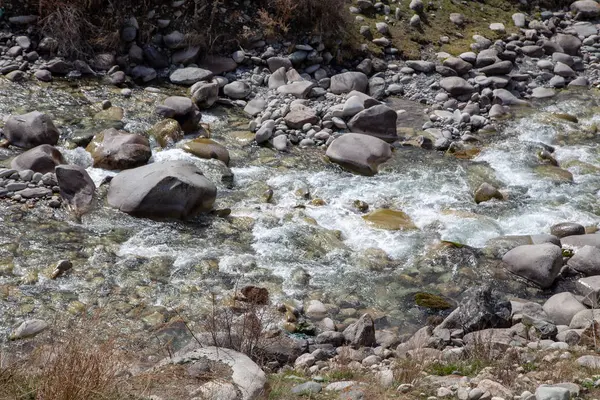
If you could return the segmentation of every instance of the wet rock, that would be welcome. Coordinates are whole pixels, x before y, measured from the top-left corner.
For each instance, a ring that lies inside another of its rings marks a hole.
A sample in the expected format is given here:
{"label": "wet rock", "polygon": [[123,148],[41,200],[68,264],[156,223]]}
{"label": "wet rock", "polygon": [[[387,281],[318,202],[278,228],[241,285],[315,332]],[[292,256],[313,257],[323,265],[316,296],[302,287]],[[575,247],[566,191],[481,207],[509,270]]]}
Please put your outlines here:
{"label": "wet rock", "polygon": [[58,165],[55,170],[61,197],[68,206],[76,215],[80,216],[89,211],[93,203],[95,196],[95,185],[85,169],[77,165]]}
{"label": "wet rock", "polygon": [[363,216],[363,219],[376,228],[390,230],[413,230],[417,228],[413,222],[407,214],[401,211],[386,209],[380,209],[372,212],[367,215]]}
{"label": "wet rock", "polygon": [[541,244],[537,245],[532,245],[520,246],[511,250],[504,255],[503,260],[509,271],[534,283],[543,288],[547,288],[551,286],[558,275],[562,266],[562,252],[559,246],[551,244]]}
{"label": "wet rock", "polygon": [[558,325],[569,325],[574,315],[581,311],[586,310],[586,307],[572,294],[568,292],[564,292],[553,295],[543,304],[543,309],[553,322]]}
{"label": "wet rock", "polygon": [[115,176],[111,182],[107,197],[109,205],[134,216],[153,218],[174,218],[185,219],[211,209],[216,197],[217,190],[213,183],[203,176],[202,172],[193,164],[181,161],[157,162],[156,163],[121,172]]}
{"label": "wet rock", "polygon": [[52,146],[45,144],[46,145],[41,145],[27,151],[14,158],[11,163],[11,168],[12,168],[18,171],[26,170],[30,170],[44,174],[44,173],[53,172],[56,166],[66,163],[62,155],[59,150]]}
{"label": "wet rock", "polygon": [[48,324],[44,321],[39,319],[31,319],[27,320],[20,324],[10,336],[11,340],[16,340],[20,339],[29,338],[35,336],[48,328]]}
{"label": "wet rock", "polygon": [[211,139],[203,138],[198,138],[185,143],[182,147],[182,149],[198,157],[206,159],[217,159],[228,165],[230,160],[229,152],[224,146]]}
{"label": "wet rock", "polygon": [[487,183],[482,183],[475,193],[475,201],[477,204],[488,201],[494,199],[503,200],[503,196],[498,189],[491,185]]}
{"label": "wet rock", "polygon": [[195,67],[187,67],[185,68],[177,69],[171,74],[169,78],[172,83],[180,85],[192,85],[197,82],[210,80],[213,76],[213,73],[211,71]]}
{"label": "wet rock", "polygon": [[392,155],[390,145],[380,139],[367,135],[352,133],[347,133],[335,139],[328,148],[326,154],[331,161],[353,172],[365,175],[373,175],[377,173],[378,166],[390,159]]}
{"label": "wet rock", "polygon": [[351,345],[355,347],[364,347],[362,346],[370,347],[376,345],[375,330],[375,326],[372,317],[368,314],[363,314],[356,322],[348,326],[343,332],[345,340]]}
{"label": "wet rock", "polygon": [[173,145],[177,142],[183,139],[184,135],[183,131],[177,120],[171,119],[165,119],[157,123],[149,130],[148,134],[152,137],[154,137],[157,142],[161,147],[165,148]]}
{"label": "wet rock", "polygon": [[348,126],[351,131],[357,133],[362,133],[373,136],[386,141],[392,142],[397,140],[396,124],[398,115],[394,110],[384,105],[378,105],[365,109],[357,114],[348,122]]}
{"label": "wet rock", "polygon": [[4,126],[4,135],[12,145],[23,148],[28,149],[44,144],[56,145],[59,138],[59,132],[48,115],[35,111],[22,115],[15,115],[10,117]]}
{"label": "wet rock", "polygon": [[581,225],[576,223],[565,222],[563,223],[555,224],[550,228],[551,234],[559,238],[563,238],[568,236],[579,235],[585,235],[585,227]]}
{"label": "wet rock", "polygon": [[131,134],[111,128],[103,131],[95,136],[86,149],[91,155],[94,161],[94,166],[98,168],[103,168],[111,170],[120,170],[138,167],[146,163],[149,159],[151,155],[151,151],[149,142],[147,138],[143,136],[135,134]]}
{"label": "wet rock", "polygon": [[350,92],[354,90],[364,93],[366,92],[368,85],[368,77],[364,73],[358,72],[347,72],[335,75],[331,77],[331,81],[330,88],[331,92],[335,94],[341,94]]}

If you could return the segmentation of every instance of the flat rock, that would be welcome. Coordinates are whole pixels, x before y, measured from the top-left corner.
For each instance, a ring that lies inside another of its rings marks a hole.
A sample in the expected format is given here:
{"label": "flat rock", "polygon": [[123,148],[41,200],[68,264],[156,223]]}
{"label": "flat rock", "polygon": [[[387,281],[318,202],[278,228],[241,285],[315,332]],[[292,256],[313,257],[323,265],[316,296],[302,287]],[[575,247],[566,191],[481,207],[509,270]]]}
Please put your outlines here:
{"label": "flat rock", "polygon": [[170,81],[175,84],[184,85],[192,85],[200,81],[205,81],[210,79],[213,77],[213,73],[210,71],[205,69],[194,67],[185,67],[187,68],[176,69],[170,76]]}

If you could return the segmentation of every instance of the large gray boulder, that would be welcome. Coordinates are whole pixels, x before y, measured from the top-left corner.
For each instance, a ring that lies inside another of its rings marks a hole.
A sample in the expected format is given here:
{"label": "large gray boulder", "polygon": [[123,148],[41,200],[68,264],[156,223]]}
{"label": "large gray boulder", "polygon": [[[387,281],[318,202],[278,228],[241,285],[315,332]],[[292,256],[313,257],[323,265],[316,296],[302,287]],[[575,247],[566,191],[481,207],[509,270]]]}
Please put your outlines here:
{"label": "large gray boulder", "polygon": [[578,249],[575,253],[569,260],[567,264],[570,268],[587,276],[600,275],[600,247],[586,245]]}
{"label": "large gray boulder", "polygon": [[503,301],[496,297],[490,286],[486,286],[473,288],[465,292],[464,298],[459,307],[449,314],[443,322],[435,328],[434,333],[442,329],[462,329],[465,334],[475,331],[491,328],[508,328],[512,325],[511,321],[512,307],[510,302]]}
{"label": "large gray boulder", "polygon": [[570,329],[585,329],[592,325],[593,322],[600,322],[600,310],[596,309],[586,309],[581,311],[580,311],[573,316],[569,325]]}
{"label": "large gray boulder", "polygon": [[140,217],[157,218],[174,218],[185,219],[211,209],[216,197],[217,190],[214,184],[206,178],[194,164],[182,161],[170,161],[166,162],[156,163],[121,172],[116,175],[111,182],[108,194],[108,202],[111,206],[129,214]]}
{"label": "large gray boulder", "polygon": [[60,151],[54,147],[47,144],[44,144],[29,150],[15,157],[11,162],[11,168],[18,171],[25,170],[30,170],[44,174],[50,172],[54,172],[55,166],[66,163]]}
{"label": "large gray boulder", "polygon": [[600,234],[586,234],[584,235],[576,235],[564,237],[561,240],[562,245],[568,247],[578,248],[586,246],[591,246],[600,247]]}
{"label": "large gray boulder", "polygon": [[583,303],[589,306],[594,308],[598,308],[600,297],[600,276],[590,276],[585,278],[581,278],[577,280],[576,285],[577,292],[583,297]]}
{"label": "large gray boulder", "polygon": [[577,19],[594,19],[600,15],[600,5],[596,1],[590,0],[579,0],[581,1],[576,1],[571,4],[571,11],[576,15]]}
{"label": "large gray boulder", "polygon": [[573,56],[577,55],[582,44],[581,40],[577,37],[572,35],[559,33],[552,39],[565,51],[563,52],[567,54]]}
{"label": "large gray boulder", "polygon": [[513,65],[511,61],[506,60],[504,61],[500,61],[488,66],[483,67],[479,71],[483,73],[488,76],[505,75],[511,72]]}
{"label": "large gray boulder", "polygon": [[357,347],[370,347],[376,345],[375,330],[374,323],[372,317],[368,314],[364,314],[355,322],[349,325],[343,332],[345,340],[351,345]]}
{"label": "large gray boulder", "polygon": [[170,76],[170,81],[175,84],[184,85],[192,85],[200,81],[205,81],[209,80],[213,77],[213,73],[210,71],[205,69],[194,67],[185,67],[187,68],[176,69]]}
{"label": "large gray boulder", "polygon": [[458,75],[463,75],[469,72],[473,68],[472,64],[460,58],[456,57],[449,57],[443,61],[443,65],[452,69],[457,72]]}
{"label": "large gray boulder", "polygon": [[585,310],[586,308],[571,292],[563,292],[554,295],[547,300],[543,305],[543,309],[546,313],[556,325],[569,325],[574,315],[581,311]]}
{"label": "large gray boulder", "polygon": [[236,81],[225,85],[223,89],[223,93],[227,96],[234,99],[243,99],[247,97],[251,92],[251,87],[246,83],[242,81]]}
{"label": "large gray boulder", "polygon": [[60,165],[55,168],[55,172],[61,196],[70,209],[77,215],[82,215],[88,211],[92,205],[95,197],[96,186],[85,169],[77,165]]}
{"label": "large gray boulder", "polygon": [[4,135],[12,145],[26,149],[30,149],[43,144],[56,145],[59,138],[59,132],[48,115],[42,113],[37,111],[34,111],[26,114],[10,116],[4,127]]}
{"label": "large gray boulder", "polygon": [[202,381],[198,390],[196,391],[201,399],[225,399],[225,393],[230,392],[224,389],[223,384],[233,385],[233,391],[236,395],[235,399],[244,400],[258,400],[265,394],[267,379],[266,375],[259,366],[246,355],[230,349],[219,347],[207,346],[170,357],[160,362],[157,368],[167,367],[171,365],[184,365],[191,368],[195,363],[208,364],[213,373],[218,371],[218,378],[206,383]]}
{"label": "large gray boulder", "polygon": [[558,275],[563,264],[562,253],[561,248],[553,244],[549,244],[528,245],[516,247],[505,254],[502,260],[506,265],[509,271],[538,285],[542,288],[547,288],[551,286]]}
{"label": "large gray boulder", "polygon": [[460,77],[446,77],[440,80],[440,86],[449,93],[453,96],[459,96],[472,93],[476,89],[464,79]]}
{"label": "large gray boulder", "polygon": [[368,83],[368,76],[361,72],[346,72],[344,73],[338,74],[331,77],[330,89],[332,93],[337,94],[341,94],[350,92],[354,90],[364,93],[367,91]]}
{"label": "large gray boulder", "polygon": [[290,111],[284,118],[285,123],[289,128],[296,129],[300,129],[307,123],[312,125],[318,123],[319,120],[314,110],[306,106],[298,104],[300,105],[293,105]]}
{"label": "large gray boulder", "polygon": [[435,63],[431,62],[432,61],[416,60],[409,60],[407,61],[406,62],[406,66],[418,72],[429,73],[434,71],[435,69]]}
{"label": "large gray boulder", "polygon": [[216,81],[206,82],[201,81],[195,84],[190,88],[190,92],[192,95],[192,100],[198,108],[202,109],[206,109],[211,107],[215,103],[218,98],[219,90],[219,86]]}
{"label": "large gray boulder", "polygon": [[488,240],[483,251],[486,256],[500,259],[510,250],[522,245],[527,245],[548,243],[552,243],[558,246],[561,245],[560,241],[556,236],[544,234],[536,234],[534,235],[512,235],[496,237]]}
{"label": "large gray boulder", "polygon": [[151,156],[151,151],[149,142],[147,137],[141,135],[126,133],[112,128],[103,131],[96,135],[85,149],[92,155],[94,167],[112,170],[120,170],[137,167],[146,164]]}
{"label": "large gray boulder", "polygon": [[396,124],[398,115],[394,110],[384,105],[377,105],[361,111],[357,114],[348,122],[348,126],[352,132],[367,134],[389,142],[392,142],[398,139],[397,134],[397,128]]}
{"label": "large gray boulder", "polygon": [[378,166],[391,158],[392,154],[390,145],[380,139],[368,135],[353,133],[347,133],[335,139],[329,146],[326,153],[327,157],[333,162],[353,172],[370,176],[377,173]]}

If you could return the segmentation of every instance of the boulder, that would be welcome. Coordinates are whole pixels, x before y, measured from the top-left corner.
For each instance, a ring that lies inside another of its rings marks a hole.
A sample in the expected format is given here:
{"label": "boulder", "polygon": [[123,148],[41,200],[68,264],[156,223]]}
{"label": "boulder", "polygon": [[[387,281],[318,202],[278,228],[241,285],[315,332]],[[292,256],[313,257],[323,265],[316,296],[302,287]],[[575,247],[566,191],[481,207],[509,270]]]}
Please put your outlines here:
{"label": "boulder", "polygon": [[37,111],[21,115],[14,115],[9,118],[4,126],[4,135],[12,145],[26,149],[30,149],[43,144],[56,145],[59,138],[59,132],[48,115]]}
{"label": "boulder", "polygon": [[488,76],[503,75],[507,75],[512,71],[513,65],[511,61],[505,60],[507,61],[500,61],[490,65],[484,67],[478,70]]}
{"label": "boulder", "polygon": [[538,285],[542,288],[547,288],[551,286],[558,275],[563,265],[562,252],[560,247],[553,244],[548,243],[544,244],[519,246],[506,253],[502,259],[509,271]]}
{"label": "boulder", "polygon": [[319,120],[315,112],[311,108],[301,105],[294,105],[291,110],[284,118],[285,123],[289,128],[296,129],[300,129],[307,123],[312,125],[317,124]]}
{"label": "boulder", "polygon": [[56,175],[61,197],[71,210],[78,215],[82,215],[88,211],[92,205],[94,200],[96,187],[94,183],[85,169],[77,165],[60,165],[55,168]]}
{"label": "boulder", "polygon": [[571,11],[576,15],[577,19],[594,19],[600,15],[600,5],[596,1],[590,0],[580,0],[572,3],[570,7]]}
{"label": "boulder", "polygon": [[536,400],[571,400],[571,395],[569,389],[559,386],[541,385],[536,389],[535,396]]}
{"label": "boulder", "polygon": [[554,295],[547,300],[543,305],[543,309],[552,321],[557,325],[569,325],[574,315],[581,311],[586,310],[586,307],[572,294],[568,292],[563,292]]}
{"label": "boulder", "polygon": [[48,328],[48,323],[43,320],[37,319],[31,319],[23,322],[11,333],[10,338],[12,340],[16,340],[20,339],[29,338],[35,336]]}
{"label": "boulder", "polygon": [[44,174],[46,173],[53,172],[56,166],[66,163],[60,151],[54,147],[47,144],[44,144],[29,150],[15,157],[11,162],[11,168],[18,171],[26,170],[30,170]]}
{"label": "boulder", "polygon": [[583,303],[589,306],[594,308],[598,308],[600,297],[600,276],[589,276],[591,277],[581,278],[577,280],[576,285],[577,292],[583,297]]}
{"label": "boulder", "polygon": [[182,139],[184,135],[180,125],[177,120],[171,119],[165,119],[157,123],[149,130],[148,134],[153,137],[160,146],[164,148],[171,146]]}
{"label": "boulder", "polygon": [[281,68],[284,68],[284,72],[291,68],[292,68],[292,63],[290,59],[289,58],[281,57],[269,57],[271,58],[267,59],[267,64],[271,73],[273,73]]}
{"label": "boulder", "polygon": [[326,153],[327,157],[333,162],[353,172],[370,176],[376,174],[379,165],[390,159],[392,155],[390,145],[382,140],[372,136],[354,133],[347,133],[335,139],[329,146]]}
{"label": "boulder", "polygon": [[478,188],[475,193],[475,201],[477,204],[495,199],[499,200],[503,200],[504,198],[497,188],[489,184],[484,182]]}
{"label": "boulder", "polygon": [[592,325],[592,322],[600,322],[600,310],[596,309],[592,310],[593,309],[587,309],[580,311],[574,315],[569,324],[569,328],[574,329],[585,329]]}
{"label": "boulder", "polygon": [[582,44],[581,40],[577,37],[572,35],[559,33],[554,37],[555,42],[563,49],[566,54],[573,56],[577,55]]}
{"label": "boulder", "polygon": [[418,72],[429,73],[434,71],[435,69],[435,63],[431,62],[432,61],[414,60],[409,60],[407,61],[406,62],[406,66]]}
{"label": "boulder", "polygon": [[225,85],[223,88],[223,93],[227,96],[234,99],[245,99],[251,92],[251,87],[246,83],[242,81],[236,81]]}
{"label": "boulder", "polygon": [[350,92],[354,90],[364,93],[367,91],[368,83],[368,76],[361,72],[346,72],[344,73],[338,74],[331,77],[331,81],[330,88],[331,92],[335,94],[341,94]]}
{"label": "boulder", "polygon": [[347,327],[343,332],[344,338],[351,346],[358,347],[370,347],[376,345],[375,330],[375,326],[372,317],[368,314],[363,314],[358,320]]}
{"label": "boulder", "polygon": [[145,164],[151,156],[151,151],[149,142],[147,138],[141,135],[126,133],[112,128],[103,131],[96,135],[85,149],[92,155],[94,163],[94,167],[112,170],[120,170],[138,167]]}
{"label": "boulder", "polygon": [[[267,379],[266,375],[259,366],[255,363],[246,355],[230,349],[219,347],[208,346],[200,348],[181,354],[176,354],[175,357],[170,357],[159,363],[159,367],[170,365],[178,366],[183,365],[189,366],[199,361],[204,360],[208,361],[210,365],[213,365],[217,371],[227,371],[225,374],[218,377],[220,378],[209,382],[218,382],[223,381],[233,385],[236,396],[233,398],[243,400],[257,400],[261,398],[265,392],[267,383]],[[200,399],[225,399],[224,394],[230,390],[225,391],[222,386],[217,386],[219,387],[209,392],[215,394],[210,398],[207,391],[199,390]],[[205,387],[206,383],[203,383],[201,388]]]}
{"label": "boulder", "polygon": [[155,163],[124,171],[116,175],[111,182],[108,194],[108,202],[111,206],[129,214],[140,217],[157,218],[174,218],[185,219],[211,209],[216,197],[217,190],[214,184],[203,176],[202,172],[193,164],[182,161],[169,161],[165,162]]}
{"label": "boulder", "polygon": [[442,329],[462,329],[465,334],[475,331],[492,328],[508,328],[512,326],[511,317],[511,303],[499,300],[494,294],[490,286],[486,286],[469,289],[464,293],[464,298],[459,307],[452,312],[441,324],[436,327],[435,331]]}
{"label": "boulder", "polygon": [[576,250],[575,254],[571,257],[567,263],[568,266],[574,270],[587,276],[600,275],[600,247],[586,245]]}
{"label": "boulder", "polygon": [[397,134],[397,129],[396,124],[398,115],[394,110],[384,105],[377,105],[361,111],[357,114],[348,122],[348,126],[351,131],[357,133],[362,133],[370,135],[389,142],[392,142],[398,139]]}
{"label": "boulder", "polygon": [[192,100],[196,105],[200,109],[205,109],[209,108],[217,101],[219,92],[219,86],[216,81],[206,82],[202,81],[194,84],[190,89],[192,96]]}
{"label": "boulder", "polygon": [[600,247],[600,234],[586,234],[582,235],[575,235],[563,237],[561,240],[562,245],[568,247],[574,248],[578,248],[586,246],[591,246]]}
{"label": "boulder", "polygon": [[563,222],[565,223],[560,223],[553,225],[550,229],[551,234],[559,238],[563,238],[568,236],[579,235],[585,235],[585,226],[575,223],[567,222]]}
{"label": "boulder", "polygon": [[587,355],[579,357],[576,361],[576,363],[581,366],[587,368],[594,370],[596,370],[600,369],[600,356],[588,355]]}
{"label": "boulder", "polygon": [[230,160],[229,152],[224,146],[211,139],[205,138],[198,138],[185,143],[182,147],[183,150],[196,156],[205,159],[217,159],[228,165]]}
{"label": "boulder", "polygon": [[305,98],[309,97],[310,92],[315,86],[314,82],[308,81],[297,81],[289,84],[284,85],[277,87],[277,92],[281,94],[290,94],[297,98]]}
{"label": "boulder", "polygon": [[170,81],[175,84],[182,85],[192,85],[200,81],[205,81],[209,80],[213,77],[213,73],[211,71],[200,68],[194,67],[185,67],[187,68],[176,69],[170,76]]}
{"label": "boulder", "polygon": [[282,67],[278,69],[272,72],[273,73],[269,76],[268,83],[268,88],[271,89],[278,89],[279,87],[287,84],[287,79],[286,68]]}
{"label": "boulder", "polygon": [[458,75],[463,75],[469,72],[473,68],[472,64],[460,58],[456,57],[449,57],[443,61],[443,65],[452,69],[457,72]]}
{"label": "boulder", "polygon": [[441,79],[439,85],[445,90],[453,96],[459,96],[472,93],[476,89],[464,79],[459,77],[446,77]]}
{"label": "boulder", "polygon": [[209,55],[202,59],[202,60],[198,65],[200,68],[211,71],[215,75],[220,75],[227,72],[234,71],[237,67],[237,63],[230,57],[215,56]]}

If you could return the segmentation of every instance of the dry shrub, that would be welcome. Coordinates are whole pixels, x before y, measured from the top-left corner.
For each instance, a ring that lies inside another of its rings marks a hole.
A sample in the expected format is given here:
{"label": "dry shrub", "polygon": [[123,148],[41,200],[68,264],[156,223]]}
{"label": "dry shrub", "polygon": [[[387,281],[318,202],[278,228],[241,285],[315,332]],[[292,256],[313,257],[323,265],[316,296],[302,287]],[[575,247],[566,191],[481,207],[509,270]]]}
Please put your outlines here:
{"label": "dry shrub", "polygon": [[34,399],[39,400],[94,400],[127,399],[123,392],[125,380],[121,375],[124,367],[124,353],[120,349],[116,337],[102,338],[94,334],[99,328],[99,323],[86,320],[72,325],[43,339],[36,338],[33,342],[25,343],[25,346],[34,345],[35,350],[23,352],[23,344],[17,343],[5,353],[6,362],[0,363],[0,400]]}

